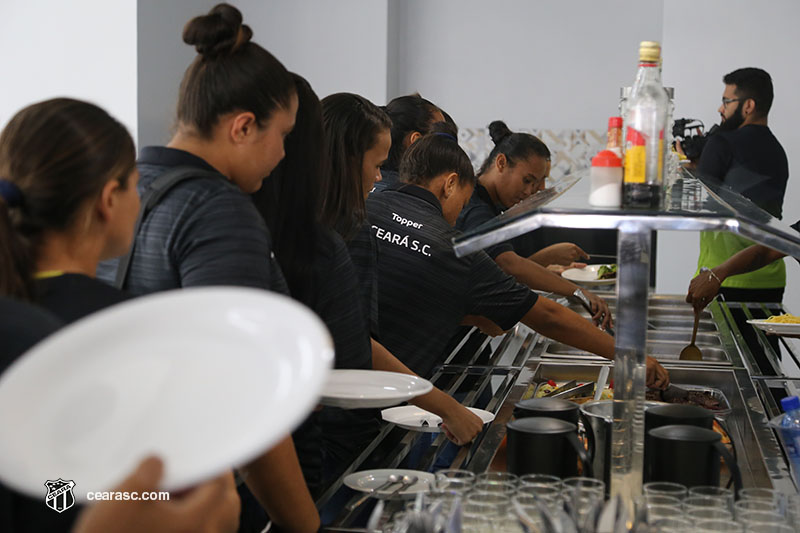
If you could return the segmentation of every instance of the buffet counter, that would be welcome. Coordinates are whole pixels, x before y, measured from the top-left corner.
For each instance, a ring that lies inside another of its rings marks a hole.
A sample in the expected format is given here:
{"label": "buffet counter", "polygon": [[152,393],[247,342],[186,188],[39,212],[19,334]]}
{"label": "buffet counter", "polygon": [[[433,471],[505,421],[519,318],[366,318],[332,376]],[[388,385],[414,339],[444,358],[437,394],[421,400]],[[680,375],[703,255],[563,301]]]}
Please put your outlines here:
{"label": "buffet counter", "polygon": [[[669,370],[672,383],[698,390],[713,391],[723,400],[724,410],[717,413],[717,418],[723,420],[732,440],[745,487],[773,487],[785,492],[796,492],[779,440],[767,424],[768,419],[777,414],[780,396],[796,393],[800,385],[795,340],[780,339],[778,352],[762,332],[746,324],[741,329],[734,318],[741,313],[751,318],[761,318],[786,311],[780,305],[713,302],[701,317],[697,344],[707,356],[701,361],[679,361],[678,355],[691,336],[692,309],[680,296],[649,295],[647,351]],[[379,436],[318,501],[320,507],[333,500],[342,502],[341,509],[359,497],[341,484],[347,474],[363,469],[408,467],[423,470],[460,468],[478,472],[504,468],[503,445],[507,423],[512,419],[515,403],[534,396],[537,386],[550,380],[557,383],[572,380],[583,382],[595,381],[602,367],[612,363],[591,354],[585,354],[545,338],[521,324],[502,336],[491,339],[474,330],[467,331],[431,380],[437,385],[457,397],[466,405],[487,409],[497,415],[470,447],[455,448],[446,444],[445,435],[414,432],[387,423]],[[341,511],[336,521],[337,526],[351,525],[359,513]],[[402,501],[387,503],[386,514],[402,508]],[[615,295],[601,293],[615,312]],[[722,484],[727,483],[727,476],[722,476]]]}

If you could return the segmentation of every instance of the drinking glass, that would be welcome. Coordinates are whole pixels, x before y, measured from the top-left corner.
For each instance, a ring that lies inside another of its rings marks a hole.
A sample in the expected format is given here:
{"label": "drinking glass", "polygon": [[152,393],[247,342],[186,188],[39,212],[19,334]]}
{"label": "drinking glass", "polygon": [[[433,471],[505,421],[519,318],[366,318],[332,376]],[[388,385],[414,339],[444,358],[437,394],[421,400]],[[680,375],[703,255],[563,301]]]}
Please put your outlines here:
{"label": "drinking glass", "polygon": [[493,518],[506,515],[511,502],[509,496],[499,493],[474,492],[469,495],[463,509],[463,514],[481,514],[486,517]]}
{"label": "drinking glass", "polygon": [[737,520],[738,520],[741,513],[748,512],[767,512],[778,513],[778,506],[774,502],[766,500],[739,500],[734,505],[734,513]]}
{"label": "drinking glass", "polygon": [[678,499],[683,500],[687,495],[687,491],[686,487],[680,484],[668,482],[651,482],[644,484],[643,489],[645,496],[654,495],[665,495],[677,497]]}
{"label": "drinking glass", "polygon": [[792,527],[786,524],[772,523],[751,523],[745,527],[745,533],[795,533],[795,528]]}
{"label": "drinking glass", "polygon": [[503,482],[511,483],[517,485],[519,481],[519,477],[515,474],[508,472],[485,472],[480,474],[476,478],[476,482],[484,481]]}
{"label": "drinking glass", "polygon": [[599,490],[599,491],[604,493],[605,489],[605,484],[603,481],[592,478],[582,477],[571,477],[563,480],[563,489],[572,488],[586,488]]}
{"label": "drinking glass", "polygon": [[646,511],[646,517],[648,524],[654,524],[664,519],[681,518],[683,514],[683,510],[680,506],[664,505],[648,505]]}
{"label": "drinking glass", "polygon": [[707,496],[726,499],[729,510],[733,511],[734,495],[732,490],[716,486],[696,486],[689,489],[688,494],[689,497],[696,496]]}
{"label": "drinking glass", "polygon": [[680,518],[667,518],[656,521],[655,525],[660,533],[685,533],[691,529],[692,524],[688,519]]}
{"label": "drinking glass", "polygon": [[673,506],[681,508],[682,504],[681,500],[674,496],[662,495],[654,495],[644,496],[644,502],[646,506],[655,505],[662,505]]}
{"label": "drinking glass", "polygon": [[726,510],[730,510],[727,499],[723,497],[703,496],[689,496],[683,502],[684,508],[686,511],[690,511],[694,509],[699,509],[714,508]]}
{"label": "drinking glass", "polygon": [[732,520],[733,517],[731,511],[726,508],[712,507],[706,508],[695,508],[691,509],[686,512],[687,517],[693,521],[712,520]]}
{"label": "drinking glass", "polygon": [[531,485],[535,485],[556,486],[561,489],[562,482],[559,477],[545,474],[527,474],[520,477],[519,482],[520,486]]}
{"label": "drinking glass", "polygon": [[696,523],[695,530],[699,533],[743,533],[743,525],[732,520],[703,520]]}
{"label": "drinking glass", "polygon": [[775,524],[780,524],[784,523],[783,516],[776,512],[746,510],[744,511],[740,511],[737,515],[737,520],[744,525],[746,530],[752,525]]}
{"label": "drinking glass", "polygon": [[436,485],[437,489],[443,489],[452,490],[460,492],[468,492],[474,484],[476,477],[474,473],[469,471],[456,469],[438,470],[435,475]]}
{"label": "drinking glass", "polygon": [[492,493],[507,495],[509,498],[516,492],[517,488],[515,484],[508,482],[478,480],[473,487],[473,492]]}

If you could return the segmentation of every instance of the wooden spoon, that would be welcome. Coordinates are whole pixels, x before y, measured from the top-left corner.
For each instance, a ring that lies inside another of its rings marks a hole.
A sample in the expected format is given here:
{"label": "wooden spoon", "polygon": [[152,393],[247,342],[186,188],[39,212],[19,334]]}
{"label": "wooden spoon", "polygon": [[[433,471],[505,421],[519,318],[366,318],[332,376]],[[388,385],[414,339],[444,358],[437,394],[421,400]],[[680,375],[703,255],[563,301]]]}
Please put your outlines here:
{"label": "wooden spoon", "polygon": [[690,344],[682,349],[679,358],[681,360],[702,361],[702,352],[695,344],[696,337],[698,328],[700,315],[698,309],[694,307],[694,323],[692,336]]}

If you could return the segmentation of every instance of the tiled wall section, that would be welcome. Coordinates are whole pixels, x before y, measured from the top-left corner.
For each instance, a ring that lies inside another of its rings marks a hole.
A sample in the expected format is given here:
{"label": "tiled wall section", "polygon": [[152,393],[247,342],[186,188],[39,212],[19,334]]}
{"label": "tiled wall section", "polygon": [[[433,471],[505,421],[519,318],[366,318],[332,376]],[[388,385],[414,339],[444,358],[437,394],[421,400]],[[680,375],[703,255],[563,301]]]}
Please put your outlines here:
{"label": "tiled wall section", "polygon": [[[559,131],[535,129],[522,129],[517,131],[533,134],[545,142],[552,154],[551,177],[556,179],[571,173],[588,167],[591,163],[591,159],[597,152],[605,147],[606,139],[606,132],[593,130],[563,130]],[[459,144],[467,153],[476,171],[487,157],[494,145],[489,135],[487,128],[459,128]]]}

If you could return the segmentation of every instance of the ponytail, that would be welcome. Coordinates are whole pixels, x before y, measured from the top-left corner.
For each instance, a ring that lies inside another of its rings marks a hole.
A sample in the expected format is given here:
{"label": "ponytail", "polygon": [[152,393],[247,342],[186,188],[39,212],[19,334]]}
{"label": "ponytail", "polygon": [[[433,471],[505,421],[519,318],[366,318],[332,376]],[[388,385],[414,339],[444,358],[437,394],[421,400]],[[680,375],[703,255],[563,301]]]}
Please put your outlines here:
{"label": "ponytail", "polygon": [[4,198],[0,196],[0,296],[12,297],[22,300],[31,300],[33,292],[33,282],[31,277],[32,267],[32,253],[30,247],[14,228],[11,219],[10,206],[5,202]]}

